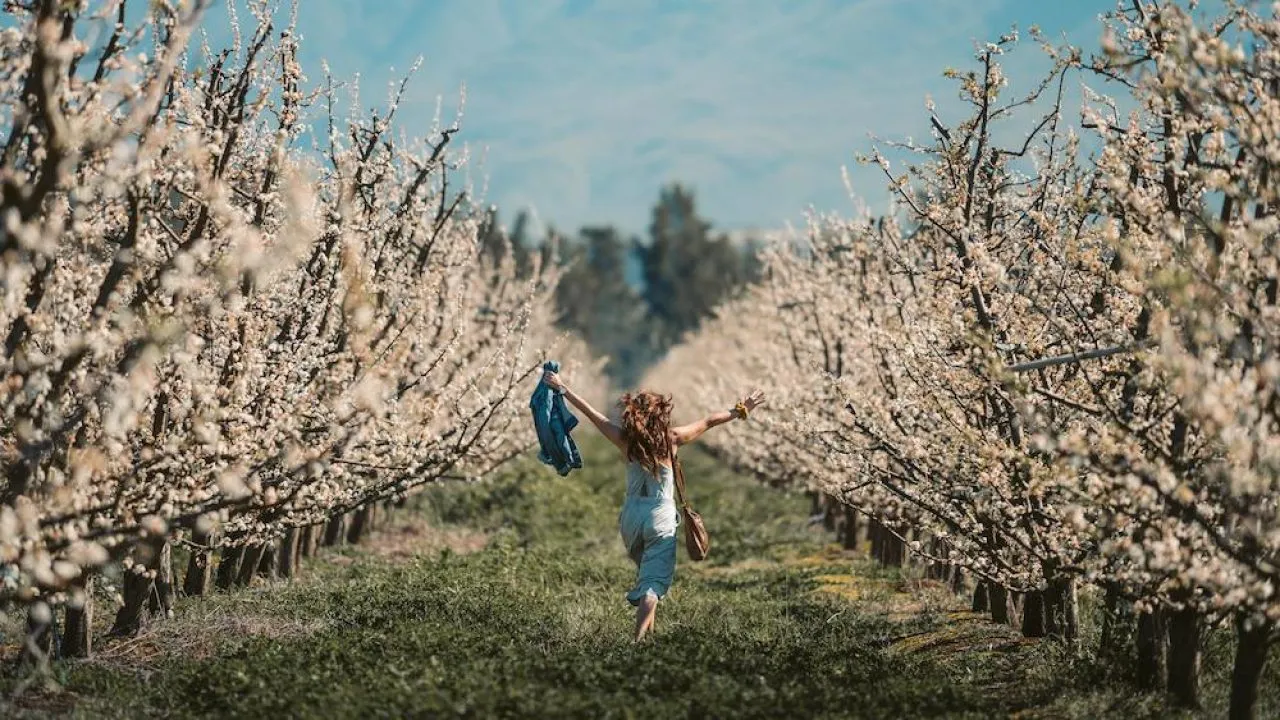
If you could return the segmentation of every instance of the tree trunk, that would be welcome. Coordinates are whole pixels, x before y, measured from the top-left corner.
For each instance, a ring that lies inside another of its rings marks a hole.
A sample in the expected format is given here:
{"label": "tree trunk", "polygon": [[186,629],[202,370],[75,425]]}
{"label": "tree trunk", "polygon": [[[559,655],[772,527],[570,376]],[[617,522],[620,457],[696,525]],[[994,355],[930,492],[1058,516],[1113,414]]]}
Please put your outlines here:
{"label": "tree trunk", "polygon": [[1167,667],[1166,640],[1167,636],[1165,612],[1161,608],[1139,614],[1136,645],[1137,655],[1137,681],[1139,686],[1145,690],[1157,690],[1166,687]]}
{"label": "tree trunk", "polygon": [[906,543],[897,535],[886,527],[885,531],[887,564],[893,567],[902,567],[906,559]]}
{"label": "tree trunk", "polygon": [[1061,620],[1062,615],[1061,602],[1061,593],[1056,581],[1051,581],[1044,593],[1043,599],[1044,605],[1045,628],[1048,636],[1061,637],[1062,633]]}
{"label": "tree trunk", "polygon": [[1079,636],[1078,598],[1075,580],[1069,577],[1059,579],[1051,583],[1048,597],[1051,601],[1047,607],[1046,617],[1048,621],[1048,629],[1051,634],[1059,636],[1069,642],[1075,642]]}
{"label": "tree trunk", "polygon": [[988,583],[983,580],[978,580],[975,584],[971,608],[975,612],[986,612],[990,609],[988,593]]}
{"label": "tree trunk", "polygon": [[61,653],[63,657],[85,658],[92,656],[93,597],[89,580],[85,577],[83,587],[83,599],[78,605],[68,604],[65,611],[65,625],[61,647]]}
{"label": "tree trunk", "polygon": [[843,548],[851,551],[857,549],[859,528],[858,517],[858,513],[852,506],[846,505],[844,509],[844,527],[842,540]]}
{"label": "tree trunk", "polygon": [[241,587],[248,587],[251,583],[253,578],[256,573],[264,551],[266,546],[262,544],[256,544],[246,549],[241,560],[241,564],[235,580],[235,585]]}
{"label": "tree trunk", "polygon": [[1193,606],[1170,612],[1167,625],[1168,639],[1168,686],[1179,707],[1195,709],[1200,708],[1199,693],[1199,681],[1201,661],[1200,640],[1200,630],[1201,626],[1199,614]]}
{"label": "tree trunk", "polygon": [[343,537],[344,517],[341,513],[330,518],[326,526],[323,541],[323,545],[327,547],[339,545]]}
{"label": "tree trunk", "polygon": [[26,667],[34,667],[42,672],[47,671],[49,662],[53,656],[55,630],[54,625],[55,617],[52,608],[42,600],[37,600],[28,607],[25,634],[19,664]]}
{"label": "tree trunk", "polygon": [[238,545],[223,549],[216,574],[215,583],[216,587],[223,590],[227,590],[234,586],[245,550],[244,546]]}
{"label": "tree trunk", "polygon": [[301,529],[301,537],[299,541],[299,554],[301,558],[307,558],[313,555],[315,548],[315,538],[316,528],[312,525],[307,525]]}
{"label": "tree trunk", "polygon": [[1249,623],[1245,615],[1238,615],[1236,619],[1237,645],[1233,666],[1229,716],[1230,720],[1252,720],[1255,716],[1255,708],[1258,692],[1259,681],[1267,659],[1271,632],[1273,628],[1270,623]]}
{"label": "tree trunk", "polygon": [[302,553],[305,547],[306,540],[304,528],[297,528],[296,537],[292,552],[293,577],[299,577],[302,573]]}
{"label": "tree trunk", "polygon": [[189,560],[183,586],[183,595],[190,597],[203,596],[209,592],[212,576],[211,547],[213,539],[210,535],[198,533],[192,539],[192,543],[201,547],[192,549]]}
{"label": "tree trunk", "polygon": [[990,583],[987,588],[988,601],[993,621],[1000,624],[1013,625],[1010,612],[1009,593],[1007,589],[1001,585],[994,583]]}
{"label": "tree trunk", "polygon": [[[951,570],[950,565],[939,560],[929,560],[925,572],[926,578],[945,582],[949,579]],[[945,545],[938,537],[930,537],[928,545],[928,553],[934,558],[939,558],[945,555]]]}
{"label": "tree trunk", "polygon": [[1100,655],[1106,660],[1113,663],[1127,663],[1133,641],[1134,629],[1134,621],[1132,607],[1128,600],[1123,597],[1118,588],[1113,586],[1106,589],[1104,601],[1104,609],[1100,647]]}
{"label": "tree trunk", "polygon": [[1022,616],[1021,631],[1024,637],[1031,638],[1041,638],[1048,635],[1045,601],[1045,592],[1036,590],[1028,592],[1025,596]]}
{"label": "tree trunk", "polygon": [[276,576],[276,562],[282,541],[278,539],[263,545],[263,552],[258,565],[256,574],[268,580],[273,580]]}
{"label": "tree trunk", "polygon": [[171,544],[166,541],[161,547],[157,560],[156,574],[153,583],[153,591],[148,602],[150,614],[154,616],[162,616],[166,618],[172,618],[175,595]]}
{"label": "tree trunk", "polygon": [[811,491],[808,493],[811,503],[810,518],[816,518],[822,514],[822,505],[821,494],[816,491]]}
{"label": "tree trunk", "polygon": [[365,505],[352,513],[352,517],[346,538],[346,543],[354,545],[362,541],[369,527],[371,511],[369,505]]}
{"label": "tree trunk", "polygon": [[869,521],[868,536],[871,555],[878,562],[883,565],[886,561],[885,552],[885,534],[883,524],[877,519],[873,519]]}
{"label": "tree trunk", "polygon": [[956,595],[961,595],[964,590],[964,572],[961,566],[952,566],[952,571],[950,579],[951,587],[952,592]]}
{"label": "tree trunk", "polygon": [[837,520],[835,508],[836,502],[832,496],[825,494],[823,496],[823,526],[826,531],[830,532],[834,532],[836,528],[836,520]]}
{"label": "tree trunk", "polygon": [[145,572],[135,572],[131,570],[124,573],[123,596],[123,606],[118,610],[113,625],[108,634],[112,636],[132,636],[140,630],[146,617],[146,609],[154,591],[154,580],[146,576]]}
{"label": "tree trunk", "polygon": [[280,545],[277,566],[280,577],[287,579],[294,577],[297,569],[300,540],[299,528],[291,527],[287,531]]}

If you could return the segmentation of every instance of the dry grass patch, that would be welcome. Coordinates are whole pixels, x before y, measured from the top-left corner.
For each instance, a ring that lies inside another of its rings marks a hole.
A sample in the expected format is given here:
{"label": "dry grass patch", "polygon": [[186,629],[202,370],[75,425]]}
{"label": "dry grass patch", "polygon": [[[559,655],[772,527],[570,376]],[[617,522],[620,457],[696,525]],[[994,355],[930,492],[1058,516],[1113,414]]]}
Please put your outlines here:
{"label": "dry grass patch", "polygon": [[485,549],[490,539],[489,533],[477,529],[460,526],[435,527],[426,524],[420,519],[410,517],[376,531],[359,547],[370,554],[393,563],[403,563],[422,557],[434,557],[447,549],[456,554],[469,554]]}
{"label": "dry grass patch", "polygon": [[274,614],[266,607],[270,601],[264,596],[272,591],[268,586],[246,601],[228,598],[217,604],[186,603],[181,613],[170,619],[151,623],[133,637],[105,641],[95,648],[94,656],[81,662],[107,665],[114,668],[146,673],[163,661],[170,659],[201,660],[216,656],[219,647],[228,639],[259,637],[282,640],[304,637],[328,627],[328,622],[317,618],[299,619]]}
{"label": "dry grass patch", "polygon": [[724,577],[733,576],[746,571],[761,570],[770,570],[778,568],[780,563],[776,561],[764,558],[752,558],[723,565],[707,565],[690,562],[684,564],[679,567],[680,572],[687,572],[697,577],[706,578]]}
{"label": "dry grass patch", "polygon": [[1023,638],[1015,628],[993,623],[987,615],[970,611],[967,598],[954,594],[948,584],[930,579],[901,577],[874,567],[865,554],[847,551],[830,544],[817,553],[789,558],[784,564],[793,567],[827,571],[812,577],[816,585],[811,592],[837,598],[850,603],[859,613],[878,616],[902,626],[927,617],[937,622],[937,627],[904,635],[889,642],[886,649],[891,653],[909,655],[927,653],[935,657],[977,652],[1005,651],[1038,641]]}

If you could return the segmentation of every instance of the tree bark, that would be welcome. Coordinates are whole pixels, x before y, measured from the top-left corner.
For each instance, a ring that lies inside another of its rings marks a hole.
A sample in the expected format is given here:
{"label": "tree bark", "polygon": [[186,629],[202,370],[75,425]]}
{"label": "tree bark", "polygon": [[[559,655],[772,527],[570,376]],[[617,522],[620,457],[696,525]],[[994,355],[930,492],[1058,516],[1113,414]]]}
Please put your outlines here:
{"label": "tree bark", "polygon": [[1100,654],[1105,660],[1114,663],[1124,663],[1129,658],[1134,634],[1134,619],[1131,604],[1122,595],[1117,587],[1108,587],[1105,592],[1103,621],[1101,633]]}
{"label": "tree bark", "polygon": [[258,565],[256,574],[268,580],[273,580],[276,576],[276,562],[282,540],[278,539],[263,545],[263,551]]}
{"label": "tree bark", "polygon": [[835,508],[836,503],[833,497],[824,493],[823,496],[823,526],[826,531],[831,532],[835,532],[837,519]]}
{"label": "tree bark", "polygon": [[266,551],[266,544],[258,543],[243,549],[245,554],[241,558],[241,567],[236,575],[236,583],[237,587],[247,588],[253,581],[253,575],[257,575],[257,567],[262,561],[262,552]]}
{"label": "tree bark", "polygon": [[292,577],[297,577],[301,575],[302,565],[302,552],[305,541],[303,530],[302,528],[297,528],[295,534],[295,540],[291,551]]}
{"label": "tree bark", "polygon": [[93,596],[88,578],[83,578],[83,602],[78,606],[67,604],[65,612],[65,626],[62,638],[61,653],[64,657],[86,658],[92,655]]}
{"label": "tree bark", "polygon": [[146,609],[154,591],[154,580],[146,576],[145,572],[136,572],[131,570],[124,573],[123,596],[123,605],[117,612],[113,625],[108,634],[112,636],[132,636],[140,630],[146,618]]}
{"label": "tree bark", "polygon": [[1046,615],[1050,634],[1057,635],[1070,642],[1075,642],[1079,636],[1079,617],[1077,587],[1074,578],[1059,578],[1051,584],[1048,596],[1051,600]]}
{"label": "tree bark", "polygon": [[[148,617],[148,607],[153,616],[166,611],[172,604],[172,586],[171,553],[167,541],[159,544],[148,542],[135,546],[131,552],[135,567],[140,567],[139,571],[126,571],[123,577],[123,604],[117,613],[112,626],[108,634],[112,636],[131,636],[139,631]],[[167,595],[169,606],[165,606],[161,597],[157,592],[157,581],[168,583]],[[167,574],[163,580],[161,569],[167,567]]]}
{"label": "tree bark", "polygon": [[317,523],[312,526],[312,531],[310,539],[310,555],[315,555],[321,546],[325,529],[325,523]]}
{"label": "tree bark", "polygon": [[950,580],[952,592],[957,595],[961,595],[964,590],[964,572],[962,567],[958,566],[952,566],[952,571]]}
{"label": "tree bark", "polygon": [[1256,715],[1256,705],[1259,681],[1266,663],[1273,625],[1269,623],[1249,623],[1245,615],[1237,615],[1236,620],[1237,644],[1233,667],[1229,714],[1230,720],[1252,720]]}
{"label": "tree bark", "polygon": [[183,586],[183,595],[190,597],[203,596],[209,592],[212,576],[211,548],[213,539],[209,534],[196,533],[192,540],[193,545],[200,546],[192,549],[189,560]]}
{"label": "tree bark", "polygon": [[894,567],[902,567],[906,559],[906,543],[886,526],[884,534],[885,538],[887,565]]}
{"label": "tree bark", "polygon": [[369,528],[371,510],[369,505],[364,505],[352,513],[350,525],[346,537],[346,543],[354,545],[362,541]]}
{"label": "tree bark", "polygon": [[1062,601],[1060,589],[1056,581],[1051,581],[1044,593],[1043,601],[1044,605],[1045,628],[1048,636],[1061,637],[1062,633],[1061,621],[1062,617],[1062,610],[1060,606]]}
{"label": "tree bark", "polygon": [[239,587],[248,587],[251,583],[254,576],[257,572],[258,566],[261,561],[265,546],[262,544],[256,544],[246,549],[241,560],[241,564],[235,580],[235,585]]}
{"label": "tree bark", "polygon": [[1045,593],[1038,590],[1028,592],[1025,596],[1022,616],[1021,631],[1024,637],[1033,638],[1041,638],[1048,635],[1045,601]]}
{"label": "tree bark", "polygon": [[1163,609],[1157,609],[1140,613],[1138,617],[1136,646],[1137,656],[1137,681],[1139,686],[1146,690],[1157,690],[1166,687],[1167,671],[1166,641],[1167,637],[1165,613]]}
{"label": "tree bark", "polygon": [[225,548],[222,551],[216,574],[215,584],[218,589],[227,590],[234,586],[245,550],[244,546],[239,545]]}
{"label": "tree bark", "polygon": [[19,665],[47,670],[49,661],[53,658],[55,616],[52,608],[41,599],[29,605],[22,651],[19,657]]}
{"label": "tree bark", "polygon": [[277,566],[280,577],[287,579],[294,577],[297,571],[300,542],[300,532],[298,528],[292,527],[287,530],[280,545]]}
{"label": "tree bark", "polygon": [[161,547],[157,558],[156,575],[153,581],[153,591],[148,601],[149,611],[152,616],[162,616],[170,619],[173,615],[173,607],[175,596],[171,545],[166,541]]}
{"label": "tree bark", "polygon": [[323,541],[323,545],[327,547],[339,545],[343,538],[344,520],[344,516],[340,514],[330,518],[325,528]]}
{"label": "tree bark", "polygon": [[[924,575],[929,579],[946,582],[949,578],[951,573],[951,566],[944,562],[936,560],[929,560]],[[928,551],[930,555],[936,558],[941,557],[945,554],[945,545],[938,537],[930,537],[929,542]]]}
{"label": "tree bark", "polygon": [[886,563],[885,548],[885,533],[883,524],[877,519],[871,519],[869,523],[868,534],[868,538],[870,546],[870,551],[873,558],[882,565]]}
{"label": "tree bark", "polygon": [[844,523],[842,540],[843,548],[852,551],[857,549],[859,528],[858,513],[852,506],[846,505],[844,509]]}
{"label": "tree bark", "polygon": [[990,583],[987,588],[988,601],[993,621],[1000,624],[1013,625],[1012,620],[1009,593],[1005,587],[995,583]]}
{"label": "tree bark", "polygon": [[315,526],[309,525],[301,528],[301,537],[299,541],[299,554],[301,558],[307,558],[312,556],[315,548]]}
{"label": "tree bark", "polygon": [[988,591],[988,583],[983,580],[978,580],[975,584],[971,608],[975,612],[986,612],[990,610]]}
{"label": "tree bark", "polygon": [[1200,642],[1201,626],[1199,612],[1193,607],[1188,607],[1170,612],[1167,625],[1168,639],[1168,686],[1178,705],[1183,708],[1196,709],[1200,708],[1199,689],[1201,658]]}

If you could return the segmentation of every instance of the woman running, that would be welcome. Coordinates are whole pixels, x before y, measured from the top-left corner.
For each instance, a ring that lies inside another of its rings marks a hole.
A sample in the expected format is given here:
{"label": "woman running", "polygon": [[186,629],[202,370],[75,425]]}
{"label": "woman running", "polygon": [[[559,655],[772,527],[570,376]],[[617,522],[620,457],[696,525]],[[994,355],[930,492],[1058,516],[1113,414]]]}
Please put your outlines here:
{"label": "woman running", "polygon": [[647,390],[624,394],[619,401],[620,425],[612,422],[569,388],[556,372],[546,371],[543,380],[586,416],[599,431],[623,453],[626,463],[626,496],[619,516],[621,534],[631,559],[637,564],[637,582],[627,594],[628,601],[637,608],[635,641],[640,641],[652,629],[658,602],[666,594],[674,579],[676,551],[676,530],[680,523],[674,488],[673,460],[678,447],[693,442],[709,429],[737,419],[745,419],[751,411],[764,403],[761,391],[754,391],[728,411],[717,412],[688,425],[671,428],[672,399]]}

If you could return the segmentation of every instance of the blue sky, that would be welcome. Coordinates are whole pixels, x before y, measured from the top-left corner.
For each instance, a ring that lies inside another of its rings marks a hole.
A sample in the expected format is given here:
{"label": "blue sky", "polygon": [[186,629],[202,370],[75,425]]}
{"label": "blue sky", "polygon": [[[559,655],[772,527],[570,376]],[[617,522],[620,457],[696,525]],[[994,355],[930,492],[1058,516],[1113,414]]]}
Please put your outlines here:
{"label": "blue sky", "polygon": [[[420,54],[425,62],[410,87],[399,125],[412,133],[428,130],[439,96],[452,109],[464,82],[468,91],[461,135],[476,159],[473,177],[508,222],[518,207],[532,207],[542,221],[564,229],[605,222],[642,234],[660,185],[677,180],[694,187],[702,213],[719,228],[772,227],[801,222],[806,207],[847,212],[853,209],[839,175],[842,164],[850,167],[854,189],[874,211],[887,208],[883,179],[875,169],[854,166],[854,153],[870,148],[869,132],[889,138],[928,137],[925,95],[933,94],[944,118],[955,107],[953,86],[941,76],[945,66],[967,66],[975,41],[993,39],[1012,26],[1039,25],[1048,35],[1093,48],[1101,34],[1097,14],[1114,7],[1113,0],[602,0],[300,0],[302,60],[312,82],[319,80],[321,58],[341,77],[360,75],[364,106],[385,102],[388,83],[402,75]],[[1029,44],[1006,69],[1015,78],[1035,79],[1043,66]],[[225,11],[215,11],[208,20],[212,35],[225,23]]]}

